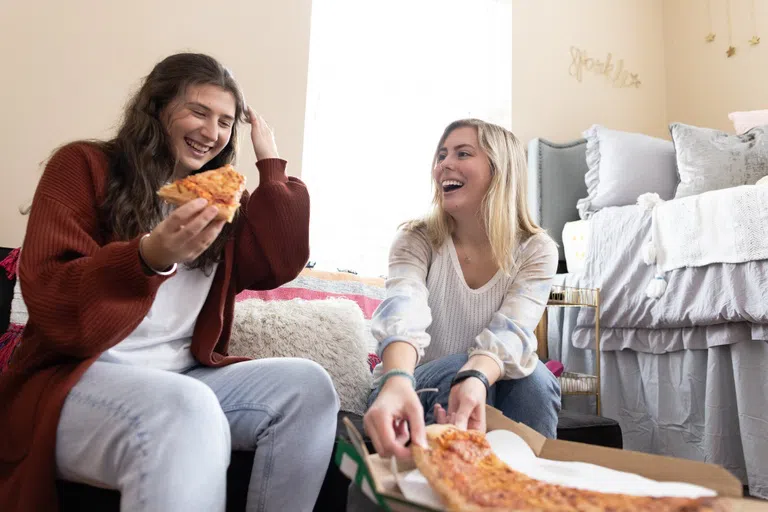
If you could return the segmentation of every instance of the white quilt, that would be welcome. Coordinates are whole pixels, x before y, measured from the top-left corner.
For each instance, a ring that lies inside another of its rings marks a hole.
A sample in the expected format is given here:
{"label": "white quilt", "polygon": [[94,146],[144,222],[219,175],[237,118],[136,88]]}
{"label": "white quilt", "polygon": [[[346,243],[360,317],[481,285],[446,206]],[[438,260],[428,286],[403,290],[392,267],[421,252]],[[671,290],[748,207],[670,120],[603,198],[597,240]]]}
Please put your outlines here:
{"label": "white quilt", "polygon": [[657,271],[664,272],[679,268],[704,266],[714,263],[738,263],[768,259],[768,187],[750,185],[707,192],[702,194],[659,203],[652,210],[652,241],[656,254]]}

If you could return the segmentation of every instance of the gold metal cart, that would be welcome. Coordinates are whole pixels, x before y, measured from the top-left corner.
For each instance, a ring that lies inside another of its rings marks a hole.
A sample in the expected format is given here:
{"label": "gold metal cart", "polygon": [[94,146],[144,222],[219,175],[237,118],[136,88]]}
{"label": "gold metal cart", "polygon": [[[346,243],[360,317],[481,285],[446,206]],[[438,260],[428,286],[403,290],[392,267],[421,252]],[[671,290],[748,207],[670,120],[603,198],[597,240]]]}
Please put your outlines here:
{"label": "gold metal cart", "polygon": [[538,342],[538,355],[544,359],[548,358],[548,308],[553,307],[589,307],[595,309],[595,361],[596,375],[592,375],[572,372],[563,372],[559,378],[562,395],[594,395],[596,400],[596,412],[599,417],[601,410],[601,402],[600,391],[601,377],[600,362],[601,358],[600,347],[600,289],[581,288],[552,285],[550,296],[543,316],[535,332]]}

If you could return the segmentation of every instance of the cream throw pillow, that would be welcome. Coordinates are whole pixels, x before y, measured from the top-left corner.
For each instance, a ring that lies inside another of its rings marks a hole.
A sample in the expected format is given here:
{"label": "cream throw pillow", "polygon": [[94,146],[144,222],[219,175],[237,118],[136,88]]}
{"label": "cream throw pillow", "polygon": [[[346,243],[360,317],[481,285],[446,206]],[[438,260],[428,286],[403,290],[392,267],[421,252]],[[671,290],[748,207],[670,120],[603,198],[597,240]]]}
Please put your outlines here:
{"label": "cream throw pillow", "polygon": [[309,359],[318,363],[329,373],[340,399],[341,410],[362,415],[365,411],[372,382],[372,377],[368,363],[364,315],[356,303],[348,299],[332,298],[323,300],[307,300],[301,299],[266,301],[249,299],[236,303],[235,316],[230,342],[230,355],[251,357],[257,359],[276,357],[296,357]]}

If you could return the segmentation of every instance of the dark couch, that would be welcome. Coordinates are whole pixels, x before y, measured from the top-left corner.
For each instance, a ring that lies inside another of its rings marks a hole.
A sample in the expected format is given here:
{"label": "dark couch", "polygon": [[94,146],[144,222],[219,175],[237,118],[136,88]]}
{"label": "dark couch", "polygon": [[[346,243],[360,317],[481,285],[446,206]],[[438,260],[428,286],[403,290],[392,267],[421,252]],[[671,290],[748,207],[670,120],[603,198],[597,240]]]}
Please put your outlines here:
{"label": "dark couch", "polygon": [[[606,418],[563,411],[560,414],[557,434],[559,439],[618,448],[622,448],[621,430],[617,422]],[[58,487],[62,512],[73,512],[90,511],[107,512],[119,510],[119,492],[106,490],[59,480]],[[254,452],[233,451],[228,474],[228,511],[244,511],[246,494],[253,460]],[[349,481],[338,469],[331,460],[315,507],[315,511],[345,511],[347,490]],[[15,282],[6,278],[4,273],[0,271],[0,333],[5,332],[8,327],[11,301]],[[339,416],[339,424],[336,436],[347,437],[341,422],[342,416],[348,416],[362,433],[362,417],[342,412]],[[0,248],[0,261],[5,258],[10,250],[6,248]],[[366,439],[369,450],[374,451],[370,440]]]}

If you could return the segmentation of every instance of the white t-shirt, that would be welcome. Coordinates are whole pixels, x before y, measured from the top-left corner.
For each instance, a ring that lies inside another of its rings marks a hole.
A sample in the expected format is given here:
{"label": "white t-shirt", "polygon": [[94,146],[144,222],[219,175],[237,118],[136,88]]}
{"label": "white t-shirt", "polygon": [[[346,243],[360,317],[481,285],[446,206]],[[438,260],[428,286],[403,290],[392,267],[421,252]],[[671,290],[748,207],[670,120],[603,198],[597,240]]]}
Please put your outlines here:
{"label": "white t-shirt", "polygon": [[200,269],[189,269],[184,265],[180,265],[175,275],[161,284],[149,312],[135,330],[125,339],[102,354],[99,361],[142,366],[177,372],[185,371],[197,363],[190,349],[192,337],[197,319],[210,290],[216,271],[216,265],[206,272]]}

